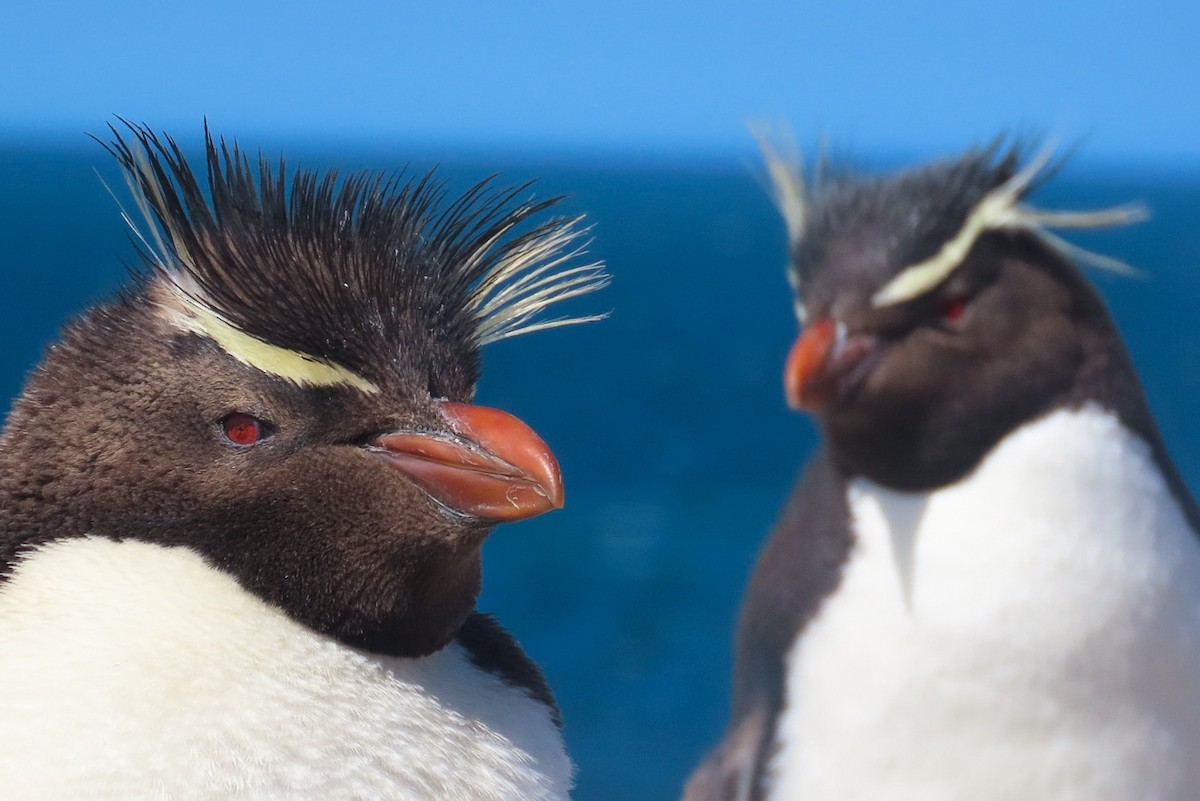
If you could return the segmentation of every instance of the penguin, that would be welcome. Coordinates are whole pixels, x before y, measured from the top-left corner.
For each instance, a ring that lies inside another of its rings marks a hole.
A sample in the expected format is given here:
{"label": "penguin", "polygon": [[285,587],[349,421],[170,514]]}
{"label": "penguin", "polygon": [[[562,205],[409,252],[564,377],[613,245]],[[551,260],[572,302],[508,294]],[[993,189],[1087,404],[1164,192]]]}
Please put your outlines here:
{"label": "penguin", "polygon": [[502,189],[490,178],[452,199],[434,172],[419,177],[291,171],[205,130],[205,183],[170,137],[122,120],[104,146],[118,159],[144,221],[123,214],[145,263],[121,292],[68,324],[16,398],[0,439],[0,781],[5,799],[479,799],[567,799],[573,782],[557,705],[540,671],[499,622],[476,611],[483,541],[497,523],[528,518],[563,506],[561,471],[548,445],[515,416],[473,403],[483,345],[597,316],[545,319],[547,306],[600,289],[608,280],[601,263],[580,263],[582,218],[538,218],[558,200],[526,200],[529,184]]}
{"label": "penguin", "polygon": [[1099,228],[1132,222],[1145,215],[1139,205],[1087,212],[1053,211],[1032,206],[1030,196],[1062,162],[998,140],[955,157],[880,178],[822,167],[809,184],[793,151],[766,144],[767,167],[789,236],[789,275],[802,330],[786,360],[784,385],[789,405],[813,414],[823,442],[799,478],[753,571],[738,626],[731,720],[723,739],[690,778],[683,796],[689,800],[1050,801],[1186,801],[1200,792],[1200,513],[1168,455],[1119,332],[1079,264],[1130,271],[1127,264],[1071,245],[1050,229]]}

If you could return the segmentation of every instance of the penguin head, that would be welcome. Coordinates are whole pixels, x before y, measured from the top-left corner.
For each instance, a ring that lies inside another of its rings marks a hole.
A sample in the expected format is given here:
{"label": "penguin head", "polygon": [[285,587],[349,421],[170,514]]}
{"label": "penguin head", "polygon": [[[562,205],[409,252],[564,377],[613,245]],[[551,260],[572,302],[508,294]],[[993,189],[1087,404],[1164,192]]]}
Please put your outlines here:
{"label": "penguin head", "polygon": [[50,349],[15,404],[0,444],[1,542],[9,563],[24,548],[67,536],[100,536],[188,547],[300,622],[355,646],[398,655],[428,654],[449,642],[473,607],[480,583],[480,548],[494,524],[529,517],[563,505],[559,468],[548,446],[517,417],[473,404],[482,345],[528,331],[587,319],[539,320],[539,311],[559,300],[599,289],[607,280],[599,264],[563,266],[577,252],[578,220],[529,221],[554,202],[516,202],[526,187],[502,190],[484,182],[446,205],[433,175],[409,182],[377,176],[293,173],[260,160],[254,169],[242,151],[207,135],[207,194],[173,141],[134,125],[107,145],[121,163],[147,220],[139,237],[148,267],[117,299],[83,314]]}
{"label": "penguin head", "polygon": [[881,180],[842,175],[822,178],[806,187],[795,166],[765,147],[779,205],[789,226],[790,276],[802,331],[788,357],[783,381],[789,404],[815,413],[835,456],[846,470],[899,489],[918,490],[946,484],[965,476],[1005,433],[1074,393],[1101,361],[1122,362],[1126,357],[1107,311],[1070,257],[1125,271],[1126,265],[1072,246],[1047,231],[1047,227],[1100,227],[1130,222],[1142,214],[1137,206],[1082,213],[1041,211],[1023,203],[1050,156],[1047,152],[1022,167],[1019,153],[993,146]]}

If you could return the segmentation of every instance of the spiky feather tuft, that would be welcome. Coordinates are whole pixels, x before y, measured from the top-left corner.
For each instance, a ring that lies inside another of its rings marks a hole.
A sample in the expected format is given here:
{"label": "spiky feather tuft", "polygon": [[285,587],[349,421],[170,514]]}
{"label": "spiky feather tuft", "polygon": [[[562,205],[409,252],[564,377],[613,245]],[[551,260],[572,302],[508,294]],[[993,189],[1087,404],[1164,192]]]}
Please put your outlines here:
{"label": "spiky feather tuft", "polygon": [[865,180],[848,172],[805,186],[794,156],[782,157],[783,148],[759,137],[780,209],[788,224],[792,264],[789,275],[798,296],[802,294],[808,271],[821,263],[826,249],[833,240],[849,235],[861,240],[865,230],[894,266],[895,274],[872,297],[873,305],[884,306],[905,302],[935,288],[956,269],[980,235],[989,230],[1021,230],[1031,233],[1050,248],[1080,263],[1124,273],[1137,273],[1124,262],[1075,246],[1049,230],[1099,228],[1131,224],[1147,217],[1140,203],[1093,211],[1071,212],[1037,209],[1024,201],[1045,178],[1053,151],[1049,146],[1023,166],[1019,147],[1003,148],[1000,138],[985,147],[970,150],[956,160],[939,162],[883,180]]}
{"label": "spiky feather tuft", "polygon": [[[1054,148],[1046,147],[1023,167],[979,199],[967,215],[956,234],[945,242],[936,253],[919,263],[909,265],[873,296],[872,301],[875,306],[885,306],[910,300],[938,286],[957,268],[981,234],[989,230],[1025,230],[1041,239],[1044,244],[1068,257],[1092,266],[1128,274],[1136,274],[1135,269],[1121,261],[1074,245],[1050,232],[1049,228],[1077,229],[1100,228],[1131,224],[1146,219],[1146,210],[1139,204],[1082,212],[1068,212],[1038,209],[1021,203],[1051,160]],[[1018,158],[1014,151],[1004,161],[1016,164]]]}
{"label": "spiky feather tuft", "polygon": [[174,140],[123,120],[127,133],[111,125],[112,142],[102,143],[121,163],[147,230],[125,215],[152,270],[193,314],[201,328],[246,336],[266,347],[280,348],[319,367],[373,377],[412,355],[409,351],[431,338],[471,352],[486,344],[536,330],[596,320],[604,314],[543,320],[540,314],[553,304],[601,289],[609,280],[600,263],[570,264],[584,253],[582,218],[556,218],[530,226],[532,219],[560,200],[522,200],[530,184],[499,189],[489,177],[444,206],[445,190],[432,171],[416,179],[357,172],[342,179],[337,172],[288,171],[282,158],[275,166],[261,156],[253,167],[244,151],[205,130],[206,180],[203,187]]}

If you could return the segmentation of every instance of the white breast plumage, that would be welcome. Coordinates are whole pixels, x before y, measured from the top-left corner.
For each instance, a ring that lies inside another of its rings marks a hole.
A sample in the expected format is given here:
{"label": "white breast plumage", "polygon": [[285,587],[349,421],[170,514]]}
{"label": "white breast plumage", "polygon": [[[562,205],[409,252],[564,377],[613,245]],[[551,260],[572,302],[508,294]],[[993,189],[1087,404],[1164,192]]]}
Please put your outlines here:
{"label": "white breast plumage", "polygon": [[1200,794],[1200,546],[1145,445],[1102,409],[1055,412],[1007,436],[973,473],[957,484],[928,494],[900,494],[859,479],[848,490],[856,542],[839,585],[788,654],[787,704],[777,727],[778,748],[770,777],[771,799],[903,801],[1042,801],[1193,801]]}
{"label": "white breast plumage", "polygon": [[313,632],[248,593],[187,549],[77,538],[46,546],[24,560],[0,589],[0,781],[5,799],[174,799],[392,799],[565,800],[572,774],[560,735],[544,705],[474,665],[457,643],[423,659],[385,658],[359,652]]}

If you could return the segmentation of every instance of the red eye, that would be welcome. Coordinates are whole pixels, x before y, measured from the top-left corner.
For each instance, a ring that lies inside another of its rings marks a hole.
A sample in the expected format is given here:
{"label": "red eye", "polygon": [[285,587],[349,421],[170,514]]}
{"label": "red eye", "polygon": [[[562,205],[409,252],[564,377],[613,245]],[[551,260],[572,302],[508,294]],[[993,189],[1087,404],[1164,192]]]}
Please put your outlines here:
{"label": "red eye", "polygon": [[939,313],[942,319],[948,322],[956,322],[962,319],[966,313],[969,301],[967,297],[963,296],[952,296],[941,301],[939,307]]}
{"label": "red eye", "polygon": [[269,430],[266,424],[251,415],[243,413],[234,413],[227,416],[222,422],[223,431],[226,438],[235,445],[244,446],[252,445],[269,436]]}

